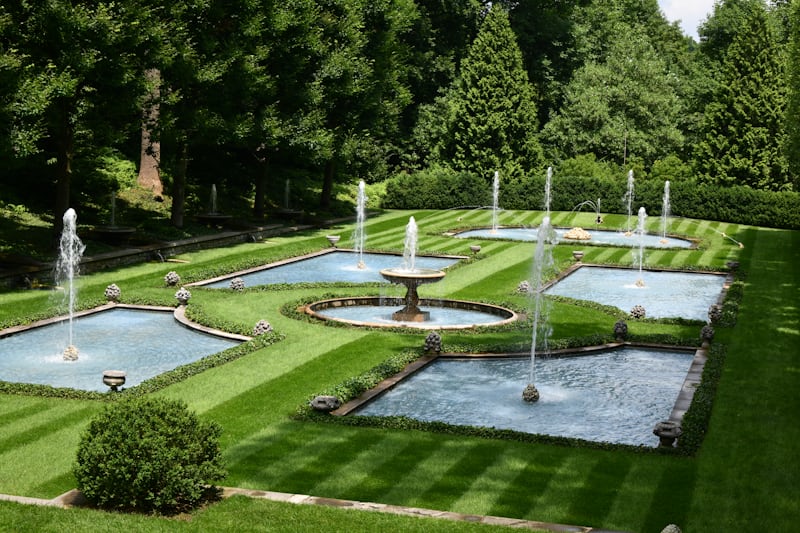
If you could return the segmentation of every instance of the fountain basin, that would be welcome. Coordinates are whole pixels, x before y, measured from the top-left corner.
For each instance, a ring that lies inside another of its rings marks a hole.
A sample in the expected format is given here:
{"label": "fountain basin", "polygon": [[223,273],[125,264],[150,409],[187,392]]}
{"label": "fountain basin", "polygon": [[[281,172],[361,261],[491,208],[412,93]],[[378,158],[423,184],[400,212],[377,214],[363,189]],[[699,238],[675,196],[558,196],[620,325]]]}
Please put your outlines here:
{"label": "fountain basin", "polygon": [[[639,244],[640,235],[634,233],[627,233],[610,230],[588,229],[588,238],[569,239],[567,236],[574,228],[555,228],[559,241],[574,242],[579,242],[583,245],[607,245],[628,247]],[[508,227],[501,227],[496,229],[485,228],[466,230],[455,234],[455,238],[502,239],[526,242],[533,242],[537,241],[538,228]],[[691,240],[674,237],[664,237],[660,235],[646,234],[641,236],[644,248],[690,248],[695,245]]]}
{"label": "fountain basin", "polygon": [[423,421],[439,421],[453,424],[511,429],[523,432],[633,445],[655,445],[653,427],[656,422],[669,418],[678,398],[693,359],[693,352],[636,347],[626,347],[586,355],[537,358],[536,386],[542,397],[535,403],[524,402],[520,394],[528,380],[530,358],[515,356],[489,357],[440,357],[376,396],[370,392],[363,396],[374,398],[349,412],[356,415],[387,416],[403,415]]}
{"label": "fountain basin", "polygon": [[0,332],[0,381],[28,383],[93,391],[106,391],[103,375],[109,368],[124,372],[126,386],[134,386],[157,375],[235,346],[242,342],[243,338],[226,338],[210,334],[210,330],[190,329],[176,319],[178,311],[172,308],[138,309],[109,304],[92,312],[80,314],[73,319],[74,342],[81,352],[77,361],[65,361],[62,356],[67,325],[65,317],[46,321],[27,328],[11,328]]}
{"label": "fountain basin", "polygon": [[410,322],[423,322],[430,319],[430,312],[419,309],[419,298],[417,290],[418,286],[423,284],[436,282],[440,280],[445,276],[445,272],[439,270],[429,269],[416,269],[390,268],[379,271],[382,276],[392,283],[404,285],[407,289],[407,293],[404,299],[406,305],[401,309],[392,314],[392,318],[397,321]]}
{"label": "fountain basin", "polygon": [[719,302],[725,289],[727,278],[725,274],[692,272],[644,270],[640,271],[634,269],[580,265],[545,289],[545,294],[590,301],[616,307],[627,313],[636,305],[644,306],[647,318],[681,318],[705,321],[710,306]]}
{"label": "fountain basin", "polygon": [[[359,254],[355,252],[331,247],[320,252],[273,263],[207,280],[197,284],[209,288],[228,288],[232,278],[241,277],[247,287],[270,284],[285,283],[301,283],[306,282],[317,283],[328,282],[332,283],[341,282],[356,283],[379,282],[385,281],[380,271],[398,265],[398,255],[385,253],[367,253]],[[419,267],[441,270],[453,265],[463,258],[463,256],[416,256],[416,263]],[[363,263],[363,268],[358,267],[360,256]]]}
{"label": "fountain basin", "polygon": [[406,302],[404,298],[394,298],[364,296],[329,299],[312,303],[304,307],[305,313],[321,320],[340,322],[358,326],[389,328],[396,327],[411,327],[421,329],[447,330],[473,328],[479,326],[495,326],[509,323],[518,320],[519,316],[509,309],[489,304],[467,301],[435,299],[419,299],[419,305],[422,311],[429,313],[428,321],[398,321],[391,316]]}

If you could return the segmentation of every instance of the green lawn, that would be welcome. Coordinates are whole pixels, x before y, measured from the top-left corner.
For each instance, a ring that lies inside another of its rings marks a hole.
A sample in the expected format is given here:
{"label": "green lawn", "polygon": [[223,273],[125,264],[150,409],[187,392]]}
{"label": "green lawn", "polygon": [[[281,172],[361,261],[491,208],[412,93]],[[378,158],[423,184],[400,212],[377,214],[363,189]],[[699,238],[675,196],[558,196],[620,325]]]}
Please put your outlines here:
{"label": "green lawn", "polygon": [[[424,335],[328,327],[280,315],[281,306],[314,295],[375,293],[375,288],[336,287],[255,289],[240,293],[194,289],[192,303],[206,314],[247,329],[260,319],[267,319],[286,339],[158,392],[187,402],[192,409],[223,426],[222,444],[229,473],[224,485],[629,531],[658,533],[667,523],[678,523],[684,532],[749,531],[793,531],[800,515],[797,411],[800,406],[800,321],[797,265],[800,233],[676,218],[671,231],[700,239],[699,249],[649,253],[645,262],[654,266],[721,268],[730,260],[740,260],[746,289],[735,328],[718,330],[716,340],[728,349],[707,435],[699,453],[691,457],[474,438],[437,433],[322,424],[295,420],[290,415],[310,396],[370,368],[394,354],[422,346]],[[479,526],[233,498],[179,519],[125,516],[88,510],[47,509],[0,502],[0,530],[29,531],[141,530],[366,531],[384,530],[471,531]],[[70,470],[79,437],[91,416],[103,407],[101,402],[0,394],[0,493],[50,499],[76,486]],[[163,275],[175,269],[185,281],[195,281],[207,275],[327,247],[326,234],[340,233],[345,247],[353,226],[344,226],[180,256],[186,263],[147,263],[83,277],[78,294],[85,307],[97,303],[109,282],[121,286],[123,301],[174,302],[174,288],[164,288]],[[525,298],[514,294],[517,284],[528,276],[534,244],[484,240],[480,260],[453,270],[441,283],[422,287],[421,296],[448,297],[526,305]],[[405,222],[412,213],[420,227],[420,251],[467,254],[469,242],[441,235],[444,230],[489,224],[487,211],[388,212],[367,222],[368,249],[401,251]],[[616,318],[584,307],[558,303],[551,312],[555,339],[609,332]],[[0,293],[0,324],[16,323],[53,312],[48,294],[41,291]],[[444,333],[444,344],[475,346],[530,342],[530,332],[522,329],[486,334]],[[696,339],[698,327],[628,322],[632,334],[661,334]],[[631,264],[630,249],[585,246],[584,262]],[[593,214],[554,213],[558,225],[592,227]],[[502,212],[499,223],[537,224],[542,212]],[[561,245],[555,259],[562,268],[571,262],[572,245]],[[624,226],[624,217],[609,215],[604,222],[611,228]],[[653,219],[650,230],[658,231],[658,220]]]}

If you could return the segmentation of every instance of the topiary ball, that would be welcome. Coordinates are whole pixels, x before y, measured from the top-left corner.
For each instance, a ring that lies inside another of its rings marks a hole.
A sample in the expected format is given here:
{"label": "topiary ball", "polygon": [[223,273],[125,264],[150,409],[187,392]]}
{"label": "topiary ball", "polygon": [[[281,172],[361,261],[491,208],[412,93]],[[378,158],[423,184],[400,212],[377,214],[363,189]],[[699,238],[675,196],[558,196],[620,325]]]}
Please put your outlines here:
{"label": "topiary ball", "polygon": [[226,476],[218,440],[222,428],[215,423],[201,421],[181,401],[163,398],[136,398],[113,403],[93,419],[81,438],[73,471],[79,489],[91,504],[107,510],[170,514],[186,511],[196,507],[208,496],[217,492],[212,485]]}

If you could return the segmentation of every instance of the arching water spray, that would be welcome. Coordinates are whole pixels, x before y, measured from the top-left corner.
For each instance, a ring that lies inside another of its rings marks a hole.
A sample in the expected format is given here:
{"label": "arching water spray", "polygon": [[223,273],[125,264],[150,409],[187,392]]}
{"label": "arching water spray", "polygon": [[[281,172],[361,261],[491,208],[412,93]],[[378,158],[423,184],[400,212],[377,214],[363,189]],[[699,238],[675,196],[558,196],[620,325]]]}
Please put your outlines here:
{"label": "arching water spray", "polygon": [[56,265],[55,279],[58,285],[65,287],[65,296],[67,300],[69,317],[68,322],[68,343],[63,353],[63,359],[71,361],[78,360],[78,349],[74,346],[73,333],[73,319],[76,295],[77,291],[75,281],[79,271],[79,266],[85,246],[77,235],[77,215],[73,208],[68,208],[63,217],[63,228],[59,245],[59,255]]}

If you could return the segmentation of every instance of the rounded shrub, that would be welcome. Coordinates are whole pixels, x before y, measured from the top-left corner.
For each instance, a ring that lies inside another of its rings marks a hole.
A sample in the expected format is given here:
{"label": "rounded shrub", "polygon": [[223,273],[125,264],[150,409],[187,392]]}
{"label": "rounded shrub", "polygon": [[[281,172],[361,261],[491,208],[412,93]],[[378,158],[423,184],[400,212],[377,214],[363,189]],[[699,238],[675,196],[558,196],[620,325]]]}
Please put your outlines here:
{"label": "rounded shrub", "polygon": [[79,488],[91,504],[103,509],[149,513],[172,514],[195,508],[207,497],[217,492],[212,484],[226,475],[218,442],[221,429],[217,424],[201,421],[180,401],[161,398],[135,398],[114,403],[94,418],[81,438],[73,471]]}

